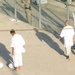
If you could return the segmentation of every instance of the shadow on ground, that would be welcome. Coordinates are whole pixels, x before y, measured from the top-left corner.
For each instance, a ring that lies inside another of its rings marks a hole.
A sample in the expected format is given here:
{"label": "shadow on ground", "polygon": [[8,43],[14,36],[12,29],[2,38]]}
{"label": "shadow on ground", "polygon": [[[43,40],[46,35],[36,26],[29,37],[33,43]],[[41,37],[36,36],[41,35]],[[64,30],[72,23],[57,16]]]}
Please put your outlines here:
{"label": "shadow on ground", "polygon": [[46,34],[37,30],[35,27],[34,30],[36,33],[35,34],[41,42],[42,40],[50,46],[48,47],[50,47],[54,50],[61,55],[62,55],[66,57],[66,55],[64,53],[64,52],[54,40]]}
{"label": "shadow on ground", "polygon": [[6,63],[6,65],[7,65],[13,61],[11,55],[10,57],[10,52],[9,52],[4,44],[0,43],[0,57],[3,58]]}
{"label": "shadow on ground", "polygon": [[[0,2],[2,5],[0,7],[1,13],[3,13],[9,16],[10,17],[15,18],[15,5],[12,6],[11,2],[8,2],[8,0],[4,0],[4,2]],[[20,12],[20,11],[25,14],[25,12],[19,9],[17,9],[17,19],[21,20],[22,21],[27,22],[27,19],[26,21],[25,16],[23,16]],[[17,5],[22,9],[24,10],[24,9],[21,4],[17,1]]]}
{"label": "shadow on ground", "polygon": [[72,52],[75,56],[75,43],[72,47]]}

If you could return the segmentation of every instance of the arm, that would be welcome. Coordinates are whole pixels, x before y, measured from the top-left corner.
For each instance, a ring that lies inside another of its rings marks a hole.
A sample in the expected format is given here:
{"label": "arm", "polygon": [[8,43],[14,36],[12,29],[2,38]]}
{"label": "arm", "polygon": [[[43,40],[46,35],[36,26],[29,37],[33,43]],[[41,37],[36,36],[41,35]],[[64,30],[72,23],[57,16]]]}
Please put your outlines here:
{"label": "arm", "polygon": [[12,46],[12,57],[14,54],[14,48]]}
{"label": "arm", "polygon": [[75,44],[75,34],[73,37],[73,41]]}
{"label": "arm", "polygon": [[59,40],[64,37],[64,29],[63,29],[60,34],[59,39]]}

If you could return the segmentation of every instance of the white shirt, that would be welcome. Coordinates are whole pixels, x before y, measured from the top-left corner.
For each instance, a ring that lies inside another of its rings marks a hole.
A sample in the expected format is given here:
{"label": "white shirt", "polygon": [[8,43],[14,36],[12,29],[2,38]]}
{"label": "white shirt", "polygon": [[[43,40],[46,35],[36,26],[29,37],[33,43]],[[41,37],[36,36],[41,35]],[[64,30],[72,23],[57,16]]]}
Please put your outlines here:
{"label": "white shirt", "polygon": [[61,37],[65,38],[64,39],[64,46],[66,47],[74,45],[73,44],[73,42],[74,30],[72,26],[65,26],[62,30],[60,36]]}
{"label": "white shirt", "polygon": [[25,42],[23,38],[20,34],[14,34],[16,35],[12,36],[11,43],[11,47],[15,48],[14,49],[14,54],[19,54],[23,52],[24,52],[24,48],[23,45],[25,45]]}

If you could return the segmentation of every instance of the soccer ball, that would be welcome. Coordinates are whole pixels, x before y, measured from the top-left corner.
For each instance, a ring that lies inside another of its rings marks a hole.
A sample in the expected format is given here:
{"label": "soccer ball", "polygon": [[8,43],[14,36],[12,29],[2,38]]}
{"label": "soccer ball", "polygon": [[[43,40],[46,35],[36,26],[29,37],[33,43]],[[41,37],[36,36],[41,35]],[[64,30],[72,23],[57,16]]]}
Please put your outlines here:
{"label": "soccer ball", "polygon": [[12,63],[11,62],[8,66],[8,67],[13,69],[14,67]]}
{"label": "soccer ball", "polygon": [[0,68],[4,67],[3,66],[3,63],[0,63]]}

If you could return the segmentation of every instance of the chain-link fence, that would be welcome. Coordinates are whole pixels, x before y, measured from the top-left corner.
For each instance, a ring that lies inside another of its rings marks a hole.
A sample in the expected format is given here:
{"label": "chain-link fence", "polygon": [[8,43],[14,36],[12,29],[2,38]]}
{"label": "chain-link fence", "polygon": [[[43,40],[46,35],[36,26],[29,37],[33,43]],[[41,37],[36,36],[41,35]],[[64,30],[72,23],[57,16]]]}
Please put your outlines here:
{"label": "chain-link fence", "polygon": [[[58,34],[56,33],[60,34],[59,33],[63,27],[64,25],[64,21],[65,21],[67,16],[66,5],[66,1],[64,2],[60,1],[56,1],[52,0],[54,1],[51,0],[51,1],[45,4],[41,4],[41,27],[46,30],[53,33]],[[12,1],[8,0],[0,0],[0,13],[5,14],[11,18],[15,18],[15,0],[10,0]],[[32,10],[31,11],[32,17],[31,15],[32,19],[32,26],[39,28],[39,4],[35,3],[37,2],[32,2],[31,0],[31,4]],[[16,14],[17,18],[18,19],[24,22],[27,22],[25,12],[24,5],[19,1],[21,0],[16,0],[17,10],[17,16]],[[74,26],[73,12],[74,13],[75,13],[74,9],[75,10],[74,2],[73,1],[71,5],[68,6],[70,7],[69,12],[70,12],[69,15],[70,25]]]}
{"label": "chain-link fence", "polygon": [[[74,9],[75,10],[74,2],[73,0],[72,4],[67,4],[67,2],[65,1],[50,1],[49,3],[45,4],[41,4],[41,9],[42,7],[41,12],[41,27],[49,32],[50,32],[56,36],[57,38],[59,36],[60,32],[65,25],[64,23],[66,19],[67,21],[67,15],[70,22],[70,25],[74,27],[75,27],[74,24],[73,12],[74,13],[75,13]],[[33,18],[32,24],[33,22],[32,26],[33,24],[34,26],[39,28],[39,5],[37,5],[34,3],[32,3],[33,10],[36,10],[34,11],[36,12],[33,11],[32,13],[33,17],[32,15]],[[69,7],[69,10],[67,10],[67,7]]]}

